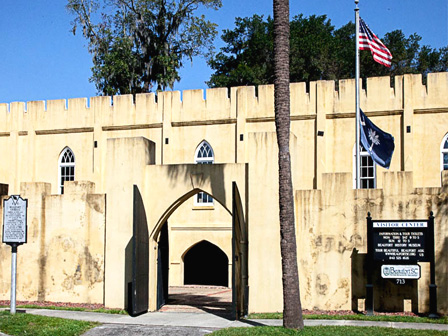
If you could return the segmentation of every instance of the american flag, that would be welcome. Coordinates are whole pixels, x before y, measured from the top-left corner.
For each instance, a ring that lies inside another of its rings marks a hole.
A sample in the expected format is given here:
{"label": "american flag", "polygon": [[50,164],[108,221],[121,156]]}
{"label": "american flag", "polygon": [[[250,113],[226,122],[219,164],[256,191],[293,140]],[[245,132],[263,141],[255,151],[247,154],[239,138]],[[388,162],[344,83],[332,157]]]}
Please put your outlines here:
{"label": "american flag", "polygon": [[370,29],[366,24],[362,18],[359,18],[359,50],[370,50],[375,61],[387,67],[391,66],[392,55],[385,45],[381,41]]}

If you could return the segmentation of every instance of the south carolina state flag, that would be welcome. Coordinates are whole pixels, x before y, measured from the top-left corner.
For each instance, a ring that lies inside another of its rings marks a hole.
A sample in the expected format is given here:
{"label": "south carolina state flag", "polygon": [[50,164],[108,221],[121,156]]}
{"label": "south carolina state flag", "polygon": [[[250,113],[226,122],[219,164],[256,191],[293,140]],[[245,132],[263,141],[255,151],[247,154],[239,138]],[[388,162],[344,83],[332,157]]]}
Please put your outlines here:
{"label": "south carolina state flag", "polygon": [[394,143],[394,137],[390,134],[385,132],[380,129],[368,119],[366,115],[360,110],[360,140],[363,146],[367,151],[375,163],[387,169],[389,168],[395,146]]}

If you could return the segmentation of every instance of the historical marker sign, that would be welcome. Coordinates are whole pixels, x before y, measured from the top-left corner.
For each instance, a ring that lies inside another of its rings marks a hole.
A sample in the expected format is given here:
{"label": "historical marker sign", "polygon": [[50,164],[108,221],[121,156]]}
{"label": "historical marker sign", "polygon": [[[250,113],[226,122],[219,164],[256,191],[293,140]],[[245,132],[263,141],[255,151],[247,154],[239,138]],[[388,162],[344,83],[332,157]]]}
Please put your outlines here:
{"label": "historical marker sign", "polygon": [[27,200],[22,198],[18,195],[13,195],[8,198],[3,200],[3,223],[2,242],[11,246],[11,291],[10,310],[11,314],[16,314],[16,284],[17,262],[17,254],[18,246],[27,242]]}
{"label": "historical marker sign", "polygon": [[10,244],[15,244],[19,245],[27,242],[27,200],[22,199],[19,195],[14,195],[9,198],[4,200],[3,205],[3,233],[2,237],[3,243]]}
{"label": "historical marker sign", "polygon": [[372,221],[373,245],[373,256],[375,261],[409,263],[424,262],[429,261],[430,256],[425,249],[429,246],[428,237],[428,221]]}

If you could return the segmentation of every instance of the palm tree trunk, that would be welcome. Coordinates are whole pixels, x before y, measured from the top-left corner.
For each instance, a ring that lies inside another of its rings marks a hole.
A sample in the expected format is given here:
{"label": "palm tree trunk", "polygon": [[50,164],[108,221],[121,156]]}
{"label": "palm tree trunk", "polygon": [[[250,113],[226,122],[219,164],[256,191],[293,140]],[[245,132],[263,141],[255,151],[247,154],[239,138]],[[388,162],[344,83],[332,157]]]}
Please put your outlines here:
{"label": "palm tree trunk", "polygon": [[274,51],[275,73],[274,89],[275,101],[275,120],[279,153],[278,159],[279,165],[279,196],[280,218],[281,246],[284,311],[283,312],[283,327],[293,329],[303,329],[303,323],[299,284],[294,213],[294,203],[291,170],[291,163],[289,147],[290,131],[290,98],[289,75],[289,0],[273,0],[274,6]]}

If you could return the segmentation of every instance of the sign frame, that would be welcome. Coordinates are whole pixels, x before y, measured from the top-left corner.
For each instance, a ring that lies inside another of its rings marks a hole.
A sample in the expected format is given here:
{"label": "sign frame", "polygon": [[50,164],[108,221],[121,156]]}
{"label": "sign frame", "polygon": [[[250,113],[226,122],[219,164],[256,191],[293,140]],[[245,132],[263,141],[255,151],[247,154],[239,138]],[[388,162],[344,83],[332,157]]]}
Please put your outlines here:
{"label": "sign frame", "polygon": [[370,232],[370,250],[367,252],[373,254],[373,260],[385,263],[413,265],[419,262],[428,262],[432,259],[431,250],[431,243],[430,238],[433,227],[429,220],[374,220],[370,219],[370,223],[368,223],[368,237]]}
{"label": "sign frame", "polygon": [[[373,268],[380,264],[401,265],[399,264],[415,265],[419,262],[430,262],[430,283],[429,287],[430,305],[430,312],[429,317],[434,318],[438,318],[437,309],[437,286],[435,282],[435,246],[434,223],[434,213],[431,211],[428,219],[420,220],[372,220],[370,212],[368,212],[367,221],[367,263],[373,267],[367,267],[366,302],[366,307],[367,315],[373,315],[374,306],[373,297]],[[381,229],[384,233],[388,230],[393,233],[400,232],[424,232],[424,257],[417,256],[411,260],[384,260],[384,258],[375,258],[374,244],[375,233],[374,229]]]}
{"label": "sign frame", "polygon": [[[27,219],[28,199],[24,199],[19,195],[12,195],[7,199],[3,199],[3,214],[2,237],[2,242],[11,246],[18,246],[27,243]],[[19,239],[11,239],[4,234],[9,230],[8,224],[9,226],[8,209],[12,206],[17,206],[20,202],[20,213],[18,217],[21,222],[19,226],[22,230],[23,234],[23,238]]]}
{"label": "sign frame", "polygon": [[[10,311],[11,315],[16,313],[16,294],[17,272],[17,254],[18,246],[27,243],[27,220],[28,200],[23,198],[19,195],[12,195],[8,198],[3,200],[3,209],[2,242],[11,246],[11,288]],[[10,239],[12,238],[7,236],[10,234],[19,233],[20,238]],[[5,238],[5,231],[7,237]]]}

